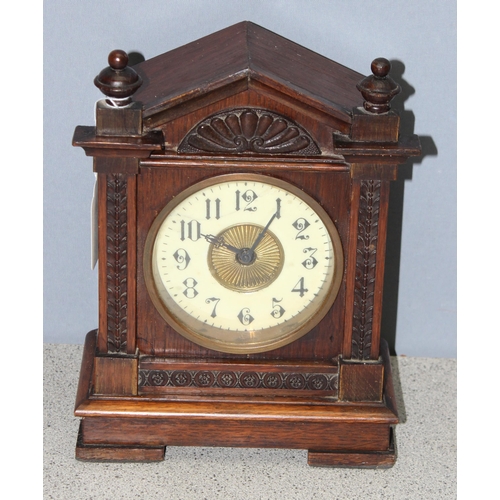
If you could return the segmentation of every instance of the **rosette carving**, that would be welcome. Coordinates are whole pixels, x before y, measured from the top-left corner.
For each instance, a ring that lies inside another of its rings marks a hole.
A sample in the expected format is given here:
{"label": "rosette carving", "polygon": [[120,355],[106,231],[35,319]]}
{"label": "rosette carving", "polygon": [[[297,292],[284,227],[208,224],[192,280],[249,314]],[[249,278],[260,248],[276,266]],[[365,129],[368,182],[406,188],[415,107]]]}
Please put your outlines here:
{"label": "rosette carving", "polygon": [[301,127],[283,116],[261,109],[239,109],[214,115],[206,119],[189,132],[178,148],[179,153],[194,153],[199,152],[222,153],[291,154],[310,155],[317,155],[321,153],[318,147],[307,132]]}

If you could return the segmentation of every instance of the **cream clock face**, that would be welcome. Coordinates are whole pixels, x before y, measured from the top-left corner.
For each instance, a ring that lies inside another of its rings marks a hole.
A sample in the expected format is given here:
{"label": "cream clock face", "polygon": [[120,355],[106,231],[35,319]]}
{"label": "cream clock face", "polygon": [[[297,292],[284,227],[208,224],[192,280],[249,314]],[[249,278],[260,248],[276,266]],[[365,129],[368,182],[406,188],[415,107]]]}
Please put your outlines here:
{"label": "cream clock face", "polygon": [[343,257],[339,235],[332,221],[318,203],[299,189],[283,181],[266,176],[253,174],[228,174],[198,183],[174,198],[161,212],[152,225],[146,242],[144,264],[147,287],[154,304],[162,316],[175,330],[197,344],[219,351],[234,353],[264,352],[288,344],[306,333],[322,319],[334,302],[342,279]]}

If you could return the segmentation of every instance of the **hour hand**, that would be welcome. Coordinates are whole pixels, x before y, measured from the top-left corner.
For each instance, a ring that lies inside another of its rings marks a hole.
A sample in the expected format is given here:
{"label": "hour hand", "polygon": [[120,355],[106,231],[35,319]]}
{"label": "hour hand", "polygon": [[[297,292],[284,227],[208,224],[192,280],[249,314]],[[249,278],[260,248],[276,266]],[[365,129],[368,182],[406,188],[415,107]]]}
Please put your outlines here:
{"label": "hour hand", "polygon": [[207,234],[209,235],[201,234],[201,236],[205,238],[208,242],[212,244],[216,247],[221,247],[221,246],[237,254],[239,254],[241,250],[225,242],[223,237],[221,236],[217,237],[213,235]]}

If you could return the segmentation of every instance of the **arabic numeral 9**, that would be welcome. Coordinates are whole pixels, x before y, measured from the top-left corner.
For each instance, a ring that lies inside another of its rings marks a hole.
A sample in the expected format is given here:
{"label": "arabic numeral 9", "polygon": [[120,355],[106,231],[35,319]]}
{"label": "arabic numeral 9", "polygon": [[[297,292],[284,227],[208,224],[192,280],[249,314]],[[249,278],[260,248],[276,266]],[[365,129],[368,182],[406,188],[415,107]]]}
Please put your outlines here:
{"label": "arabic numeral 9", "polygon": [[178,263],[177,268],[177,269],[181,270],[185,270],[188,266],[191,260],[189,254],[184,249],[180,248],[173,254],[174,260]]}

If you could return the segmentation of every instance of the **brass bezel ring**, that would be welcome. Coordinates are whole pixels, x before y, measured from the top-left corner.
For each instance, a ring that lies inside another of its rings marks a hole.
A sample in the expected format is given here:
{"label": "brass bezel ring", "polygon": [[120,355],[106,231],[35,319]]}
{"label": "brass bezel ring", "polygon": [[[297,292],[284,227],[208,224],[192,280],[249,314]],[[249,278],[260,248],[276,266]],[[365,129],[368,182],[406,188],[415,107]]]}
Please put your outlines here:
{"label": "brass bezel ring", "polygon": [[[315,327],[326,315],[332,306],[341,286],[344,269],[344,255],[339,234],[332,220],[318,202],[299,188],[285,181],[266,175],[251,173],[236,173],[217,176],[200,181],[187,188],[169,202],[161,211],[153,222],[147,236],[144,249],[143,266],[146,288],[155,307],[163,319],[176,331],[187,339],[201,346],[217,351],[236,354],[244,354],[266,352],[287,345],[303,336]],[[191,195],[208,187],[221,183],[234,181],[260,182],[273,185],[291,193],[307,204],[321,219],[331,239],[333,254],[334,270],[328,290],[324,295],[324,299],[314,308],[307,307],[303,316],[293,316],[290,321],[255,332],[247,342],[235,342],[226,331],[202,323],[183,311],[170,296],[163,286],[157,270],[153,264],[154,247],[157,234],[163,222],[176,207]]]}

